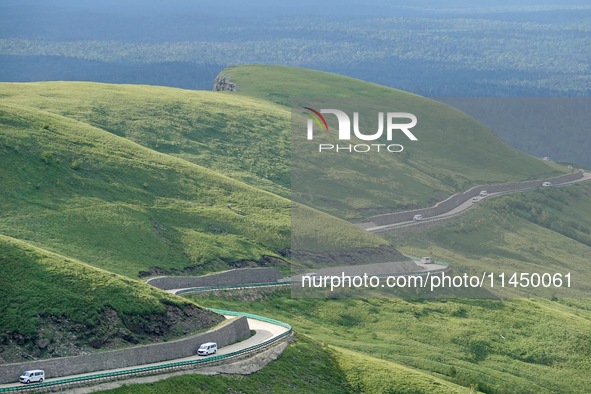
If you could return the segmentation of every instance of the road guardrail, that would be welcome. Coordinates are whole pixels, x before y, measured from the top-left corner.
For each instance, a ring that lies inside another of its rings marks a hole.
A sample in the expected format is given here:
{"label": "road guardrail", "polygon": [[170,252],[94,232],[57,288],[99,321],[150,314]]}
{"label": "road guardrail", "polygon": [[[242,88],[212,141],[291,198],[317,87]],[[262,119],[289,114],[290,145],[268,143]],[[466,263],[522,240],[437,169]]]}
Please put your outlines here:
{"label": "road guardrail", "polygon": [[235,358],[259,351],[269,347],[292,334],[292,327],[287,323],[257,315],[246,313],[216,309],[211,308],[211,312],[232,316],[241,316],[277,325],[286,328],[286,332],[260,343],[244,349],[221,355],[211,356],[204,359],[187,360],[167,363],[158,365],[133,367],[115,371],[90,374],[83,376],[59,379],[32,384],[28,385],[0,388],[0,393],[29,392],[45,392],[80,385],[86,382],[92,382],[97,383],[115,380],[125,377],[125,378],[152,375],[178,370],[189,369],[199,365],[212,365],[224,360]]}

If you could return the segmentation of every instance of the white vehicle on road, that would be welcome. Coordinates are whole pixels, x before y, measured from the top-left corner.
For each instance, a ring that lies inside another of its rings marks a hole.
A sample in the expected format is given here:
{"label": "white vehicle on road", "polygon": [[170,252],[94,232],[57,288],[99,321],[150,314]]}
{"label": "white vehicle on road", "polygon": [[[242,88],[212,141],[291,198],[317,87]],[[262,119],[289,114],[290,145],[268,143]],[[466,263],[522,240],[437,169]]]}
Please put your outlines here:
{"label": "white vehicle on road", "polygon": [[547,181],[546,181],[542,183],[543,188],[544,187],[548,187],[552,186],[552,183]]}
{"label": "white vehicle on road", "polygon": [[425,264],[429,264],[433,263],[433,261],[431,257],[422,257],[421,259],[421,263]]}
{"label": "white vehicle on road", "polygon": [[205,343],[200,346],[197,352],[198,355],[202,356],[206,356],[211,354],[215,354],[217,351],[217,343],[213,342],[207,342],[209,343]]}
{"label": "white vehicle on road", "polygon": [[486,190],[483,190],[478,194],[482,197],[486,197],[488,194]]}
{"label": "white vehicle on road", "polygon": [[473,197],[471,200],[472,203],[478,203],[480,200],[480,198],[478,197]]}
{"label": "white vehicle on road", "polygon": [[26,383],[43,382],[45,378],[45,375],[43,370],[29,370],[31,371],[26,371],[19,377],[19,381],[22,383]]}
{"label": "white vehicle on road", "polygon": [[415,215],[413,217],[413,221],[421,221],[423,218],[424,217],[420,214]]}

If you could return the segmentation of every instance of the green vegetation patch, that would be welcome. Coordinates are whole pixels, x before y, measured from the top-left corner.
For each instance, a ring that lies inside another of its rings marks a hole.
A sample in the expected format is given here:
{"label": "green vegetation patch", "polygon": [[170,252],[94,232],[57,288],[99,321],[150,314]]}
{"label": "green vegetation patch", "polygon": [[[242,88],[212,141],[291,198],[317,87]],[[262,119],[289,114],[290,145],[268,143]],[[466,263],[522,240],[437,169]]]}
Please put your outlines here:
{"label": "green vegetation patch", "polygon": [[[156,152],[105,131],[65,117],[26,107],[4,106],[0,110],[0,123],[3,129],[0,139],[0,164],[4,170],[0,174],[3,209],[0,213],[0,232],[21,239],[30,240],[49,249],[124,275],[135,277],[141,272],[150,273],[154,268],[174,272],[224,266],[241,260],[256,261],[267,255],[275,256],[289,247],[291,206],[288,200],[247,185],[181,159]],[[310,230],[320,244],[343,246],[376,246],[386,244],[384,240],[360,230],[353,225],[315,211],[319,219],[306,226],[322,226],[325,232]]]}
{"label": "green vegetation patch", "polygon": [[236,375],[209,376],[196,374],[178,376],[154,383],[146,384],[135,384],[103,392],[112,394],[185,393],[330,393],[350,393],[354,392],[348,384],[346,375],[340,368],[332,353],[306,336],[298,335],[296,342],[289,345],[277,360],[272,362],[261,370],[248,376]]}
{"label": "green vegetation patch", "polygon": [[551,297],[588,297],[591,290],[587,279],[591,274],[589,259],[591,244],[591,187],[586,183],[557,188],[543,188],[533,191],[498,197],[482,201],[469,212],[458,218],[423,229],[418,228],[396,231],[386,236],[403,252],[412,255],[427,255],[451,263],[452,272],[462,273],[503,272],[564,274],[571,273],[571,288],[545,290],[540,288],[529,293],[508,290],[502,294],[525,297],[532,295]]}
{"label": "green vegetation patch", "polygon": [[[381,359],[377,359],[366,355],[341,348],[335,348],[335,355],[340,366],[346,374],[348,382],[352,387],[354,392],[363,393],[394,393],[423,394],[439,393],[443,394],[468,393],[469,389],[449,382],[437,377]],[[477,389],[476,385],[472,385],[471,389]]]}
{"label": "green vegetation patch", "polygon": [[[161,291],[144,283],[92,267],[83,263],[0,234],[0,316],[2,355],[8,361],[22,361],[12,353],[14,347],[20,347],[22,351],[40,358],[78,354],[74,348],[63,349],[58,342],[67,334],[79,349],[122,346],[177,337],[204,330],[223,320],[220,316],[200,308],[194,303]],[[165,320],[174,317],[177,322],[168,322]],[[146,322],[150,323],[154,331],[147,328]],[[39,346],[39,340],[46,342]]]}
{"label": "green vegetation patch", "polygon": [[[412,133],[420,140],[416,142],[406,141],[404,153],[387,155],[367,154],[350,155],[350,168],[360,174],[344,174],[342,179],[330,164],[330,154],[325,155],[327,170],[333,180],[354,179],[359,183],[359,192],[349,194],[361,197],[378,190],[384,191],[383,195],[374,194],[365,202],[350,203],[350,207],[359,210],[365,208],[401,208],[412,205],[423,206],[436,201],[436,193],[451,194],[477,184],[515,181],[539,178],[546,175],[568,172],[566,167],[542,161],[522,153],[506,145],[488,129],[465,114],[449,106],[420,96],[351,78],[329,73],[292,67],[276,66],[247,65],[227,68],[220,73],[230,79],[239,89],[235,92],[222,92],[227,97],[237,96],[262,98],[290,108],[294,100],[324,98],[345,99],[358,101],[363,108],[390,106],[392,111],[411,112],[417,116],[418,122]],[[328,122],[332,120],[332,116],[327,116]],[[378,170],[369,172],[367,168]]]}
{"label": "green vegetation patch", "polygon": [[[231,67],[222,72],[238,85],[238,92],[218,92],[192,91],[155,86],[121,85],[76,82],[3,83],[3,102],[42,110],[73,119],[125,138],[150,149],[194,163],[256,187],[290,199],[291,181],[291,99],[300,97],[331,97],[356,99],[382,105],[391,101],[392,111],[414,112],[419,119],[416,131],[420,142],[405,145],[406,151],[402,154],[378,155],[358,155],[351,157],[350,170],[339,172],[328,154],[321,168],[311,168],[321,181],[314,191],[301,196],[300,202],[345,219],[362,220],[372,215],[411,207],[428,206],[447,196],[477,184],[526,180],[569,171],[565,167],[533,158],[508,147],[486,128],[464,114],[446,105],[416,95],[334,74],[290,67],[260,65]],[[84,169],[84,160],[73,158],[68,164],[77,169]],[[50,149],[40,160],[50,162],[52,157]],[[139,185],[153,186],[147,179]]]}
{"label": "green vegetation patch", "polygon": [[[289,290],[275,290],[273,294],[251,297],[242,292],[233,297],[230,292],[221,300],[218,295],[199,295],[199,302],[217,307],[245,311],[273,317],[292,324],[296,331],[308,335],[316,341],[363,354],[383,363],[396,363],[428,375],[428,379],[420,379],[420,373],[407,378],[418,379],[428,387],[440,379],[465,387],[477,387],[480,391],[490,393],[520,392],[527,393],[586,393],[591,382],[587,369],[591,367],[588,344],[591,340],[591,306],[588,300],[561,301],[539,300],[466,300],[456,299],[434,301],[391,299],[289,299]],[[350,367],[360,386],[379,389],[380,379],[363,381],[361,374],[365,367]],[[387,374],[381,369],[376,369],[376,377]]]}

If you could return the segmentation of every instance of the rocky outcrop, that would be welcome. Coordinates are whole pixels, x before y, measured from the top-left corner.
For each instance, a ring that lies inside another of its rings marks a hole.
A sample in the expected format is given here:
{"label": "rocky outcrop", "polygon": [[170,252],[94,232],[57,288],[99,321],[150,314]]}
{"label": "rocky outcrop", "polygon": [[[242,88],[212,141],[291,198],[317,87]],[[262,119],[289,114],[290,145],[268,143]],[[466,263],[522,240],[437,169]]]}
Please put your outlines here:
{"label": "rocky outcrop", "polygon": [[237,87],[235,83],[231,82],[229,77],[221,74],[215,78],[213,88],[214,91],[229,91],[233,92],[237,90]]}

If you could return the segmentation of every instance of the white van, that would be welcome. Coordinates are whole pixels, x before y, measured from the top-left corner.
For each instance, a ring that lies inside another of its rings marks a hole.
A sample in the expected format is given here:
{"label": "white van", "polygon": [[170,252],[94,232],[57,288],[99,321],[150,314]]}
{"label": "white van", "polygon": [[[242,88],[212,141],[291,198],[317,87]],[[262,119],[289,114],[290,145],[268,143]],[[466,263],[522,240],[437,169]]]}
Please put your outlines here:
{"label": "white van", "polygon": [[421,263],[425,264],[429,264],[433,263],[433,261],[431,257],[422,257],[421,259]]}
{"label": "white van", "polygon": [[26,371],[19,377],[19,381],[22,383],[27,383],[25,384],[36,382],[43,382],[45,378],[45,375],[43,370],[29,370],[31,371]]}
{"label": "white van", "polygon": [[209,343],[205,343],[200,346],[197,352],[198,355],[202,356],[206,356],[211,354],[215,354],[217,351],[217,343],[213,342],[207,342]]}
{"label": "white van", "polygon": [[542,183],[543,188],[544,187],[548,187],[552,186],[552,183],[547,181],[546,181]]}
{"label": "white van", "polygon": [[420,214],[415,215],[413,217],[413,221],[421,221],[423,218],[424,217]]}
{"label": "white van", "polygon": [[486,190],[481,190],[483,191],[480,191],[479,195],[482,197],[486,197],[488,194]]}

